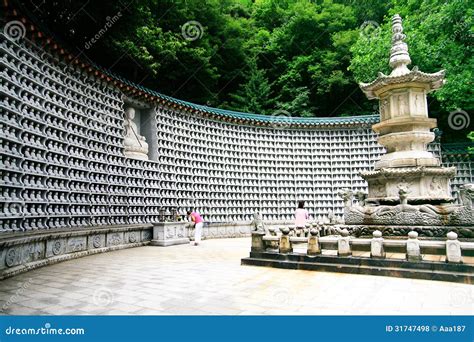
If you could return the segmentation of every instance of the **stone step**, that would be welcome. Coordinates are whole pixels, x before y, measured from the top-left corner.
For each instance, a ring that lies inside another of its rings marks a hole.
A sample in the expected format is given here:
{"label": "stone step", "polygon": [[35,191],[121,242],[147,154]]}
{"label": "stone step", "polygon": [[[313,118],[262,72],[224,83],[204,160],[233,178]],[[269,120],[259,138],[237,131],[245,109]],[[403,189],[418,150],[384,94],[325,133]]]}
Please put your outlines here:
{"label": "stone step", "polygon": [[455,282],[471,284],[474,283],[474,266],[462,264],[452,264],[437,262],[408,262],[404,260],[384,259],[375,259],[355,257],[345,257],[323,256],[310,257],[306,256],[291,254],[285,255],[273,253],[256,253],[252,252],[250,257],[241,259],[241,265],[262,266],[289,269],[310,270],[314,271],[333,272],[386,276]]}

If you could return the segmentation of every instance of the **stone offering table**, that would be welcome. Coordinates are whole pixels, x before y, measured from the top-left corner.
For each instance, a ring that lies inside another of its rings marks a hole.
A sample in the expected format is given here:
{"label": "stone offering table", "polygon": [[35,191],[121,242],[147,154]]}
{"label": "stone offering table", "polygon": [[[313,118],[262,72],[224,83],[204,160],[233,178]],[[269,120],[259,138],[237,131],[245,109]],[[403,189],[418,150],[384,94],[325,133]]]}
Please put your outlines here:
{"label": "stone offering table", "polygon": [[190,240],[188,236],[188,228],[191,224],[188,222],[164,222],[154,224],[153,231],[153,238],[150,244],[156,246],[168,246],[182,244],[190,243]]}

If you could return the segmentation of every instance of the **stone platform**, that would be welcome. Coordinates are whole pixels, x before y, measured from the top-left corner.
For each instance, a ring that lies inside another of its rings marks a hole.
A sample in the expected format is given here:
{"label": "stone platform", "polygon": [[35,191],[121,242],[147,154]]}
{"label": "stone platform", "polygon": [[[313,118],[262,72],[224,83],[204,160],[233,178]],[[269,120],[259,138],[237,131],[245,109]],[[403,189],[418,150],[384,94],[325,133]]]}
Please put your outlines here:
{"label": "stone platform", "polygon": [[386,276],[401,278],[409,278],[455,282],[469,284],[474,284],[474,265],[464,264],[449,264],[441,262],[416,262],[397,259],[373,259],[365,257],[340,257],[332,255],[325,255],[311,256],[296,254],[284,254],[268,252],[250,252],[250,257],[241,259],[242,265],[247,265],[273,267],[287,269],[344,273]]}
{"label": "stone platform", "polygon": [[0,280],[5,278],[40,267],[64,261],[89,255],[107,252],[120,249],[143,246],[149,243],[152,237],[152,224],[137,224],[135,225],[124,225],[106,226],[78,229],[60,229],[45,231],[38,231],[7,233],[0,238]]}
{"label": "stone platform", "polygon": [[240,266],[240,258],[248,253],[250,237],[231,239],[216,239],[204,241],[201,246],[179,245],[162,248],[146,246],[93,255],[52,265],[0,281],[0,314],[5,315],[269,315],[461,315],[471,315],[474,301],[474,286],[456,283],[352,274],[244,266]]}

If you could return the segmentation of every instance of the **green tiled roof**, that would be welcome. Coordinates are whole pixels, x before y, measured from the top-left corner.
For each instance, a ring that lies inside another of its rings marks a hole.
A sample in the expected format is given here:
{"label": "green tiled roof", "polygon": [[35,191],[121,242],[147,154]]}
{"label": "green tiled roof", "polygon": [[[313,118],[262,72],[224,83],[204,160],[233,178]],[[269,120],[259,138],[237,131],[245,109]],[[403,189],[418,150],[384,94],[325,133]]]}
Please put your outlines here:
{"label": "green tiled roof", "polygon": [[466,143],[449,143],[441,144],[441,148],[444,155],[466,155],[470,154],[473,155],[473,153],[469,151],[469,148],[474,150],[474,142],[468,142]]}
{"label": "green tiled roof", "polygon": [[[328,127],[335,126],[369,126],[379,122],[380,118],[379,114],[371,115],[352,116],[342,117],[291,117],[282,112],[275,111],[275,115],[266,115],[234,111],[222,109],[201,105],[178,99],[160,93],[140,85],[136,84],[97,65],[94,65],[98,70],[128,86],[139,90],[152,96],[172,104],[185,107],[189,110],[195,110],[222,119],[233,119],[250,123],[258,123],[277,126],[281,125],[286,127],[297,126],[309,127],[316,126],[323,126]],[[134,97],[134,95],[129,96]]]}

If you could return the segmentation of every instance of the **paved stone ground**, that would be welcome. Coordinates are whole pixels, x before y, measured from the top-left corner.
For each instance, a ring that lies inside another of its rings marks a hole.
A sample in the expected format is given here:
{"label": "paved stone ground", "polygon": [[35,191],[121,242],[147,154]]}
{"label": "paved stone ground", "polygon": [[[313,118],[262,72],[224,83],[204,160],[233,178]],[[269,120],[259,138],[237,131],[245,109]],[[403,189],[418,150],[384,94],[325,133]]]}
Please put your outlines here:
{"label": "paved stone ground", "polygon": [[37,314],[70,315],[149,315],[179,315],[183,314],[202,315],[218,314],[223,315],[278,315],[393,314],[397,315],[414,314],[463,314],[468,315],[473,314],[474,298],[474,286],[444,282],[372,276],[275,269],[240,265],[240,258],[248,255],[250,244],[249,238],[209,240],[197,247],[185,245],[162,248],[149,246],[106,253],[69,261],[34,270],[0,282],[0,307],[2,314],[21,315]]}

